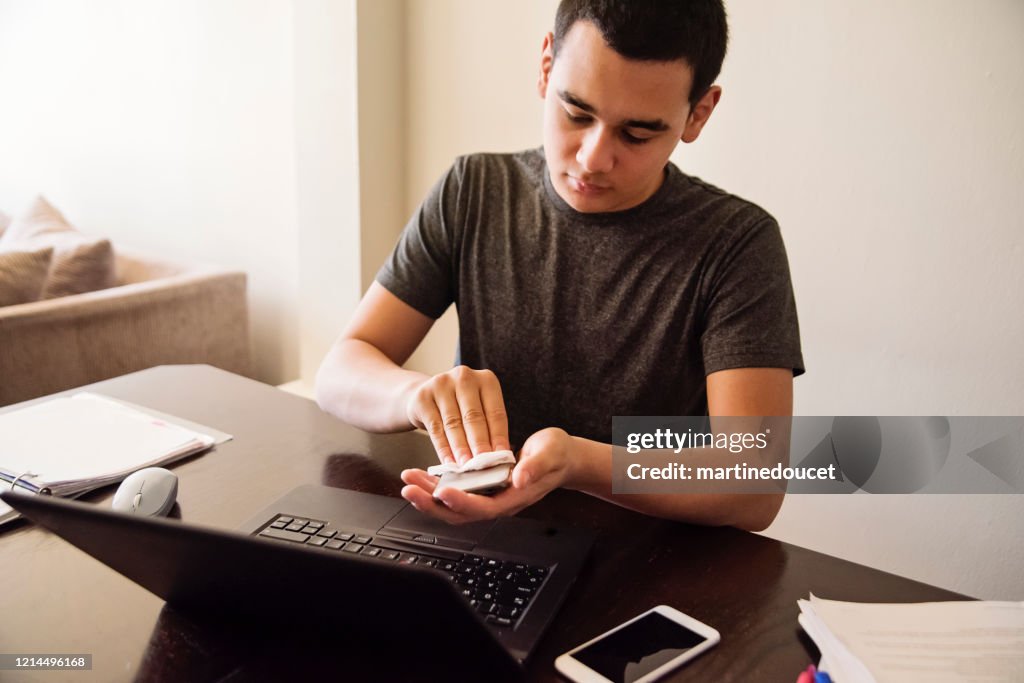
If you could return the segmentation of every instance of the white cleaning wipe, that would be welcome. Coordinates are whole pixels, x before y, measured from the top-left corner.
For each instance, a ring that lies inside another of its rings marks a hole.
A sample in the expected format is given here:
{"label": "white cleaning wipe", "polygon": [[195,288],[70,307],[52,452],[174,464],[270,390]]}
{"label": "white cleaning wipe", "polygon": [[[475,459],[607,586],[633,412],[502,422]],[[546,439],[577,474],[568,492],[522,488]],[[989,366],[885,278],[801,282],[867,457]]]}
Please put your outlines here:
{"label": "white cleaning wipe", "polygon": [[426,472],[434,476],[440,476],[447,473],[459,473],[485,469],[503,464],[515,465],[516,461],[514,454],[511,450],[500,450],[498,451],[480,453],[461,465],[453,464],[440,464],[429,467]]}

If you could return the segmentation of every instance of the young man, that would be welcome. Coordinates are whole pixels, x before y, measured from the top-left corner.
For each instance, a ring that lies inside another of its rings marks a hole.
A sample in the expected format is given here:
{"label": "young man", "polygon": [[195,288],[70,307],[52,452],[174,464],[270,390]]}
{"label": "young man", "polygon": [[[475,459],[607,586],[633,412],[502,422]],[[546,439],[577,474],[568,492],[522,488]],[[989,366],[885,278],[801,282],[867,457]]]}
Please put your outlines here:
{"label": "young man", "polygon": [[[476,453],[522,446],[510,488],[490,498],[447,488],[431,499],[436,479],[420,469],[403,472],[403,496],[423,512],[454,523],[514,514],[558,487],[577,489],[645,513],[697,523],[765,529],[775,517],[783,495],[708,494],[615,496],[611,492],[611,424],[613,415],[779,416],[792,414],[792,379],[803,370],[795,306],[784,248],[776,222],[760,208],[683,174],[667,160],[679,141],[695,142],[718,102],[722,90],[713,84],[724,58],[728,30],[721,0],[657,1],[563,0],[542,49],[538,90],[544,100],[543,149],[511,154],[461,157],[430,192],[319,370],[316,389],[321,407],[345,421],[371,431],[427,430],[441,461],[464,461]],[[401,367],[451,302],[458,306],[460,364],[433,378]]]}

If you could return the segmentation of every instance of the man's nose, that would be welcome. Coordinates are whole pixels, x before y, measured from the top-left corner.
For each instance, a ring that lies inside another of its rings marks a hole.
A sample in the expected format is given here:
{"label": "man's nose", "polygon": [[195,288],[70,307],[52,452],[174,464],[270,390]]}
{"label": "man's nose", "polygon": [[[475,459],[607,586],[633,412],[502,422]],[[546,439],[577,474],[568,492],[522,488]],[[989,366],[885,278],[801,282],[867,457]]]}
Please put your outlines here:
{"label": "man's nose", "polygon": [[595,174],[610,172],[614,164],[614,141],[611,136],[611,131],[603,126],[595,126],[585,134],[576,155],[577,162],[586,172]]}

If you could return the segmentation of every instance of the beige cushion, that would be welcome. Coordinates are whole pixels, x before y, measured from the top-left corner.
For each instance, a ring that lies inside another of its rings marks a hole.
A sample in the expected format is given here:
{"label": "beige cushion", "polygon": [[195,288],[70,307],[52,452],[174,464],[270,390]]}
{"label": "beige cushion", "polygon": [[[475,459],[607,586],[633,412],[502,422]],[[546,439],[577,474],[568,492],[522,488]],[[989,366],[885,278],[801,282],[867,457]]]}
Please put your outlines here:
{"label": "beige cushion", "polygon": [[41,297],[46,299],[59,297],[107,288],[115,285],[115,263],[113,250],[109,240],[85,235],[77,231],[64,217],[61,213],[41,197],[37,197],[28,210],[14,219],[0,238],[0,249],[10,250],[14,248],[25,250],[52,247],[53,256]]}
{"label": "beige cushion", "polygon": [[0,250],[0,307],[36,301],[41,297],[54,251],[53,247],[42,247],[32,251],[8,250]]}

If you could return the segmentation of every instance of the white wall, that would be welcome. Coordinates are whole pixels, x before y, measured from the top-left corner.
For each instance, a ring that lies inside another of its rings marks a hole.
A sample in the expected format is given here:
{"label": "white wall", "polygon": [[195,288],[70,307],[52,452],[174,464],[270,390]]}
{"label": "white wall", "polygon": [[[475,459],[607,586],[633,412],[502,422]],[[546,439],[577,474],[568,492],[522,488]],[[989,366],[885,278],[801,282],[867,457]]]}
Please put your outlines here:
{"label": "white wall", "polygon": [[[721,108],[699,144],[678,151],[681,166],[766,206],[783,225],[796,289],[808,374],[797,381],[796,414],[857,414],[1024,415],[1024,315],[1024,276],[1020,267],[1024,234],[1024,150],[1020,145],[1019,121],[1024,117],[1024,3],[990,0],[966,5],[951,1],[829,3],[732,1],[733,45],[721,79],[725,92]],[[983,597],[1024,598],[1024,496],[953,496],[789,497],[768,535]]]}
{"label": "white wall", "polygon": [[[96,0],[0,0],[0,209],[12,214],[41,192],[83,230],[112,237],[113,241],[183,260],[202,260],[242,269],[248,273],[254,376],[274,384],[300,377],[308,381],[362,294],[364,248],[379,261],[397,234],[397,227],[383,240],[373,232],[363,241],[359,225],[402,224],[402,184],[382,201],[382,176],[400,174],[401,135],[389,140],[383,132],[390,121],[402,121],[400,69],[402,30],[400,0],[217,0]],[[365,76],[357,74],[357,23],[367,24],[363,43]],[[357,105],[362,100],[369,109],[360,117]],[[372,151],[361,161],[360,144]]]}
{"label": "white wall", "polygon": [[[796,414],[1024,414],[1024,330],[1021,243],[1024,233],[1024,160],[1019,125],[1024,116],[1024,4],[1014,0],[866,2],[729,1],[733,41],[722,77],[724,99],[699,142],[680,148],[674,158],[683,169],[763,205],[780,220],[789,251],[808,373],[796,381]],[[510,150],[539,145],[541,112],[534,90],[540,39],[553,22],[555,0],[510,5],[469,0],[409,2],[409,211],[457,153]],[[980,597],[1024,599],[1024,496],[789,497],[768,535]],[[451,365],[456,326],[444,320],[412,362],[418,368],[439,371]]]}
{"label": "white wall", "polygon": [[360,194],[357,89],[357,18],[355,2],[330,0],[301,0],[294,3],[295,31],[294,98],[299,271],[299,292],[289,303],[298,312],[299,326],[292,332],[299,335],[299,369],[286,379],[298,376],[308,386],[324,355],[360,297]]}
{"label": "white wall", "polygon": [[407,103],[406,44],[406,16],[404,0],[361,0],[357,3],[358,29],[358,112],[361,250],[361,286],[365,292],[379,268],[391,251],[408,217],[405,198],[406,186],[406,170],[407,122],[411,117]]}
{"label": "white wall", "polygon": [[293,306],[299,288],[293,128],[293,42],[291,4],[265,0],[167,0],[163,2],[43,0],[0,0],[0,209],[15,214],[37,193],[42,193],[83,230],[111,237],[115,243],[134,246],[184,260],[202,260],[243,269],[248,273],[254,366],[258,378],[276,382],[298,375],[298,320]]}

